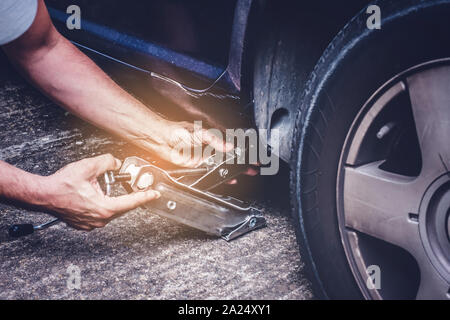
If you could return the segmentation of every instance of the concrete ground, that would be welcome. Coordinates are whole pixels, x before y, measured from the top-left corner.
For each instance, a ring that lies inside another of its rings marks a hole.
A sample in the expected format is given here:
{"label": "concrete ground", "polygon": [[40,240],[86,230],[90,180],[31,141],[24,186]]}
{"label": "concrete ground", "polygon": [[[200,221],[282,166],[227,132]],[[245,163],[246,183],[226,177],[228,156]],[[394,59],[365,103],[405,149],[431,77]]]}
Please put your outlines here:
{"label": "concrete ground", "polygon": [[[6,235],[7,226],[16,223],[42,223],[51,218],[45,214],[18,207],[3,199],[0,203],[0,299],[311,299],[312,295],[302,274],[302,264],[289,215],[289,207],[286,199],[279,201],[257,201],[255,205],[264,207],[268,224],[267,228],[254,232],[229,243],[152,214],[142,209],[136,209],[111,223],[103,229],[87,233],[73,230],[64,225],[57,225],[46,231],[18,240],[9,239]],[[28,171],[38,174],[49,175],[64,165],[76,160],[109,152],[120,158],[133,155],[143,156],[139,150],[75,118],[49,101],[19,77],[0,57],[0,159]],[[67,283],[71,276],[69,266],[78,266],[80,273],[80,289],[69,289]],[[270,188],[265,194],[272,194]]]}

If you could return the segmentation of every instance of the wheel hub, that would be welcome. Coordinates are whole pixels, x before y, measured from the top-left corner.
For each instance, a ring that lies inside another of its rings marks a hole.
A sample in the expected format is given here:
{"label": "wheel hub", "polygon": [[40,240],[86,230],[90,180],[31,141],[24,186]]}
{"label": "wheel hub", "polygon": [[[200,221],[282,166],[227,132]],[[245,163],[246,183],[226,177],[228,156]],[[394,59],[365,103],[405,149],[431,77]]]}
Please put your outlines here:
{"label": "wheel hub", "polygon": [[419,217],[419,221],[421,238],[428,256],[433,265],[445,279],[450,279],[450,219],[449,215],[450,209],[450,173],[446,174],[435,180],[426,191],[420,207]]}

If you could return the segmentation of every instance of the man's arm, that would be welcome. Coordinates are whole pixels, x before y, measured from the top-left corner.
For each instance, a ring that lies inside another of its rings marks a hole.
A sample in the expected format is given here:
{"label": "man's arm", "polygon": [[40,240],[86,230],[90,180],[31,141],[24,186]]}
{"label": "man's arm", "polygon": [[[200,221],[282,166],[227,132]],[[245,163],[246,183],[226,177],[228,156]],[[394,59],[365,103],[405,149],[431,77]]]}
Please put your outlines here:
{"label": "man's arm", "polygon": [[14,167],[0,160],[0,196],[37,206],[43,205],[45,201],[40,191],[44,189],[43,182],[44,184],[43,177],[29,173]]}
{"label": "man's arm", "polygon": [[[43,1],[39,0],[38,11],[35,20],[29,30],[19,38],[3,47],[7,55],[38,88],[57,103],[76,115],[97,126],[101,127],[130,141],[145,149],[149,150],[170,161],[177,162],[173,157],[172,148],[181,140],[191,145],[206,143],[221,151],[229,150],[230,146],[224,145],[222,141],[205,130],[196,133],[186,124],[181,125],[164,119],[157,115],[121,88],[112,80],[91,60],[66,39],[56,30],[51,21]],[[196,166],[200,160],[187,161],[179,158],[178,164],[189,166]]]}
{"label": "man's arm", "polygon": [[70,164],[48,177],[31,174],[0,161],[0,196],[37,206],[43,207],[74,228],[87,231],[102,227],[119,215],[147,202],[160,197],[159,192],[152,190],[134,193],[118,197],[109,197],[104,195],[96,178],[109,170],[118,170],[122,163],[111,155],[103,155],[98,157],[86,159]]}

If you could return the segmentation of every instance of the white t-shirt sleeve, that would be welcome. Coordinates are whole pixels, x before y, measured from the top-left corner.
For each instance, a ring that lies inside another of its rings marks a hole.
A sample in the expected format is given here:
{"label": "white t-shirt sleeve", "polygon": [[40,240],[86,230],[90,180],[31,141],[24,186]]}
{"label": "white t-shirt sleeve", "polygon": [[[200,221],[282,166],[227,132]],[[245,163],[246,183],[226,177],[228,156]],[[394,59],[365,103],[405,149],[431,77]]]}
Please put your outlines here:
{"label": "white t-shirt sleeve", "polygon": [[34,21],[37,12],[38,0],[0,0],[0,45],[3,45],[12,41],[18,38],[28,30]]}

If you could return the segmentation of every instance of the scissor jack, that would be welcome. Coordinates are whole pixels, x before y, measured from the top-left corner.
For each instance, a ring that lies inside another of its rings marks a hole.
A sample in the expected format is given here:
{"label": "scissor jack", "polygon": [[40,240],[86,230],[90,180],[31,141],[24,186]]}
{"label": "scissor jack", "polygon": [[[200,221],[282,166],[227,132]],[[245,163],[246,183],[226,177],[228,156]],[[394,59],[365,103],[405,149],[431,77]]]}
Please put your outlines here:
{"label": "scissor jack", "polygon": [[[112,186],[121,183],[129,193],[136,192],[151,188],[160,192],[161,197],[144,205],[149,211],[213,235],[219,236],[225,240],[229,241],[249,232],[266,226],[266,221],[260,210],[254,208],[235,198],[216,195],[208,191],[246,171],[249,166],[237,164],[237,159],[240,155],[233,153],[224,155],[226,156],[218,162],[215,156],[211,156],[202,167],[191,169],[183,169],[166,171],[138,157],[130,157],[125,159],[120,170],[116,172],[108,171],[105,175],[106,194],[111,195]],[[11,237],[20,237],[48,228],[60,221],[56,219],[47,223],[37,226],[29,224],[15,225],[8,230]]]}

